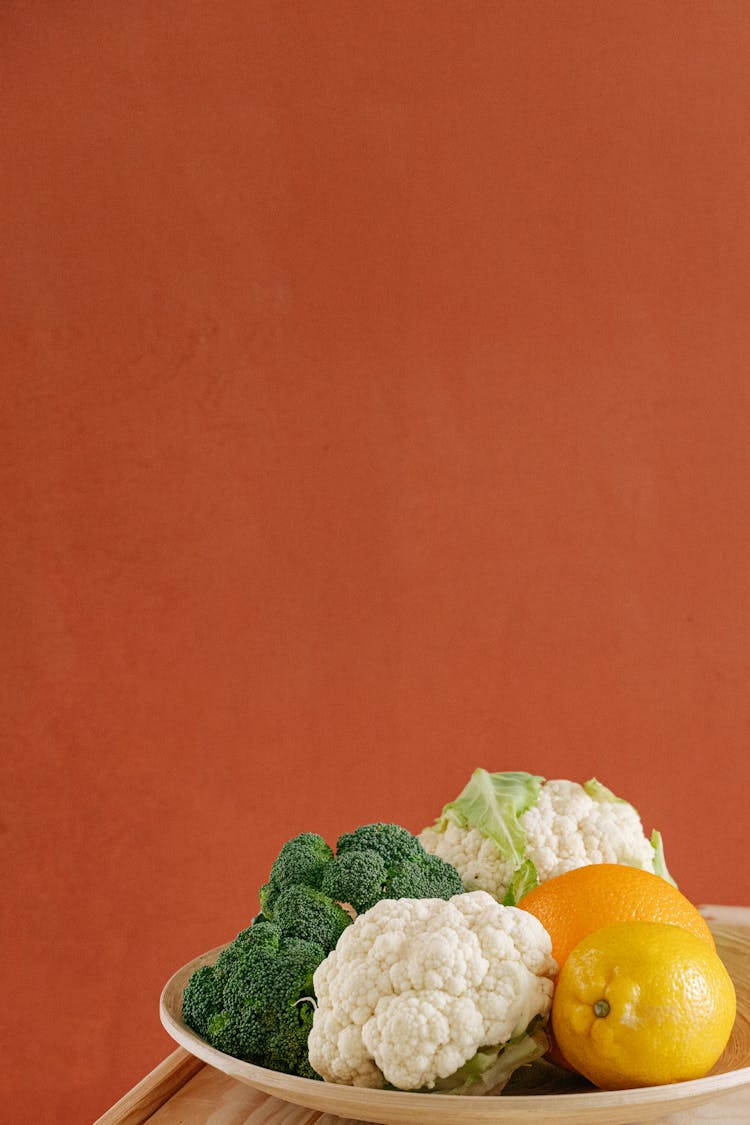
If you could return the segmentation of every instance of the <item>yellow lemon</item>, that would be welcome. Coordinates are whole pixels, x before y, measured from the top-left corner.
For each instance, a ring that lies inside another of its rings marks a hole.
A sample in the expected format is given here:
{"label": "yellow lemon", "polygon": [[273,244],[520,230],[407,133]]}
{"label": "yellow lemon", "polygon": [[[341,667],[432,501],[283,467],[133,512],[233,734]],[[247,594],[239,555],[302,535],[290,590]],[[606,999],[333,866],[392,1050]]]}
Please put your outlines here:
{"label": "yellow lemon", "polygon": [[569,954],[560,973],[552,1003],[552,1025],[555,1038],[570,1064],[597,1086],[608,1090],[669,1083],[697,1078],[707,1073],[718,1059],[729,1040],[736,1013],[736,995],[730,976],[715,951],[697,935],[672,924],[631,921],[606,926],[586,936]]}

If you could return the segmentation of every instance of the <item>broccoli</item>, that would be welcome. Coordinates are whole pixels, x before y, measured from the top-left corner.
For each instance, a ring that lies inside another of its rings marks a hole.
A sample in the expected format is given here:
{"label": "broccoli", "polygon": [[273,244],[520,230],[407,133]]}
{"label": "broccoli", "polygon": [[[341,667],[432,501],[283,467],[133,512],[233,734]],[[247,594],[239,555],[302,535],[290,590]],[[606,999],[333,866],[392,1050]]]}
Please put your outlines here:
{"label": "broccoli", "polygon": [[320,890],[324,869],[333,857],[333,851],[320,835],[313,833],[302,833],[288,840],[283,846],[272,866],[268,881],[260,890],[260,900],[263,913],[269,918],[273,917],[275,902],[281,892],[291,886],[302,885]]}
{"label": "broccoli", "polygon": [[449,899],[454,895],[463,893],[464,889],[461,877],[455,868],[437,856],[425,853],[416,855],[390,869],[385,884],[385,893],[382,897],[397,899],[402,898],[430,898]]}
{"label": "broccoli", "polygon": [[260,890],[262,916],[277,923],[282,932],[319,941],[330,952],[348,922],[339,904],[347,904],[360,914],[385,897],[429,897],[448,898],[464,889],[456,871],[446,862],[437,863],[430,859],[418,839],[400,825],[378,822],[362,826],[338,837],[336,857],[322,836],[309,832],[298,835],[285,843],[271,869],[268,882]]}
{"label": "broccoli", "polygon": [[353,833],[346,833],[339,837],[337,844],[337,855],[340,856],[346,853],[365,849],[377,852],[389,867],[395,864],[408,859],[424,850],[418,839],[401,826],[394,824],[387,824],[379,822],[358,827]]}
{"label": "broccoli", "polygon": [[323,947],[326,953],[330,952],[335,946],[344,929],[352,923],[352,918],[340,905],[325,894],[307,886],[295,885],[283,890],[276,900],[274,910],[274,921],[284,935],[315,942]]}
{"label": "broccoli", "polygon": [[183,1019],[196,1033],[223,1052],[267,1068],[310,1078],[319,1078],[308,1061],[307,1038],[312,1027],[315,1004],[312,975],[353,919],[342,903],[361,914],[383,898],[448,898],[463,891],[461,878],[449,863],[426,852],[418,840],[399,825],[376,823],[360,827],[339,837],[336,857],[321,835],[304,832],[284,844],[260,893],[262,912],[223,950],[213,966],[202,966],[193,973],[183,994]]}
{"label": "broccoli", "polygon": [[385,862],[378,852],[365,848],[341,853],[326,868],[323,876],[322,891],[333,899],[350,904],[357,913],[362,913],[383,896],[382,892],[388,872]]}
{"label": "broccoli", "polygon": [[399,825],[378,823],[361,827],[339,838],[336,858],[325,867],[323,877],[323,891],[331,897],[350,904],[358,913],[362,913],[384,898],[449,898],[464,891],[462,881],[456,870],[444,860],[436,865],[434,856],[429,856],[415,837]]}
{"label": "broccoli", "polygon": [[212,1018],[221,1007],[221,991],[217,984],[214,966],[204,965],[194,971],[183,994],[182,1011],[184,1022],[203,1038],[207,1040],[209,1024]]}
{"label": "broccoli", "polygon": [[267,1068],[312,1078],[318,1077],[310,1066],[307,1055],[307,1040],[314,1012],[313,973],[325,956],[322,945],[285,935],[272,922],[262,921],[243,931],[225,948],[214,966],[202,966],[191,975],[183,997],[183,1017],[187,1025],[222,1052]]}

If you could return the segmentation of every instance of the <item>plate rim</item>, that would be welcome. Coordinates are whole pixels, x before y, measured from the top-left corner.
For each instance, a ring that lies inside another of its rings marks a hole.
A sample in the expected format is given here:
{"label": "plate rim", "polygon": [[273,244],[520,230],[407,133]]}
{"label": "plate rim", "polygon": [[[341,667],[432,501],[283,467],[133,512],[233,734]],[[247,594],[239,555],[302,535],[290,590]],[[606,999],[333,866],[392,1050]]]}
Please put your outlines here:
{"label": "plate rim", "polygon": [[[455,1104],[458,1100],[454,1095],[378,1089],[323,1082],[267,1069],[229,1055],[208,1044],[171,1010],[168,997],[183,989],[190,975],[201,965],[212,964],[229,941],[197,956],[174,972],[165,984],[160,995],[159,1012],[162,1025],[171,1038],[190,1053],[239,1081],[264,1089],[276,1087],[281,1101],[294,1090],[302,1098],[307,1089],[316,1096],[324,1090],[334,1103],[339,1097],[344,1101],[354,1090],[385,1108],[403,1106],[405,1097],[417,1107],[435,1106],[435,1098],[444,1098]],[[632,1104],[633,1109],[697,1100],[709,1101],[750,1083],[750,1065],[680,1082],[610,1091],[596,1089],[563,1093],[488,1095],[469,1099],[493,1108],[499,1120],[508,1115],[536,1108],[554,1115],[555,1108],[582,1109],[587,1106],[593,1109],[622,1108]],[[242,1079],[235,1073],[238,1068],[243,1072]]]}

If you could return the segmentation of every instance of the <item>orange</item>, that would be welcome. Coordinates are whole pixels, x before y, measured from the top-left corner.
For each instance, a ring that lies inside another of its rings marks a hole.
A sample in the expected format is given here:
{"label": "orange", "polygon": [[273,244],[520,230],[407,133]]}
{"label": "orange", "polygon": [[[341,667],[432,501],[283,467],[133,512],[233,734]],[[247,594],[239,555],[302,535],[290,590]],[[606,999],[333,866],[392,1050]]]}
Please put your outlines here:
{"label": "orange", "polygon": [[606,926],[588,935],[570,952],[560,973],[553,998],[552,1025],[556,1041],[573,1067],[602,1089],[619,1089],[675,1082],[703,1077],[719,1058],[729,1039],[736,1014],[736,998],[733,983],[718,955],[704,939],[676,925],[633,921]]}
{"label": "orange", "polygon": [[622,864],[594,864],[573,870],[543,882],[522,898],[517,906],[537,916],[552,937],[552,953],[561,968],[572,949],[590,933],[612,923],[631,921],[660,922],[679,926],[695,935],[714,950],[715,944],[707,924],[696,908],[682,893],[660,876]]}

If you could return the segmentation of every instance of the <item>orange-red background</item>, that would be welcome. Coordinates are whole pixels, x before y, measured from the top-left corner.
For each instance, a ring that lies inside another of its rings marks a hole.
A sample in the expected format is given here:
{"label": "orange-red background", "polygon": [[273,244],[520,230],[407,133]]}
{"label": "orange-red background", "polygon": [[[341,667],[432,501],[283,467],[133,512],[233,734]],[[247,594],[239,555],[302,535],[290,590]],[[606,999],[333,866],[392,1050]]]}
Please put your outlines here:
{"label": "orange-red background", "polygon": [[2,304],[3,718],[3,991],[1,1101],[17,1122],[88,1122],[171,1049],[155,1011],[161,982],[182,962],[235,933],[256,910],[256,890],[282,840],[306,828],[334,837],[359,822],[385,817],[420,829],[479,765],[606,781],[664,831],[673,874],[695,900],[750,902],[747,843],[750,623],[749,524],[750,10],[745,3],[571,2],[82,2],[2,5]]}

